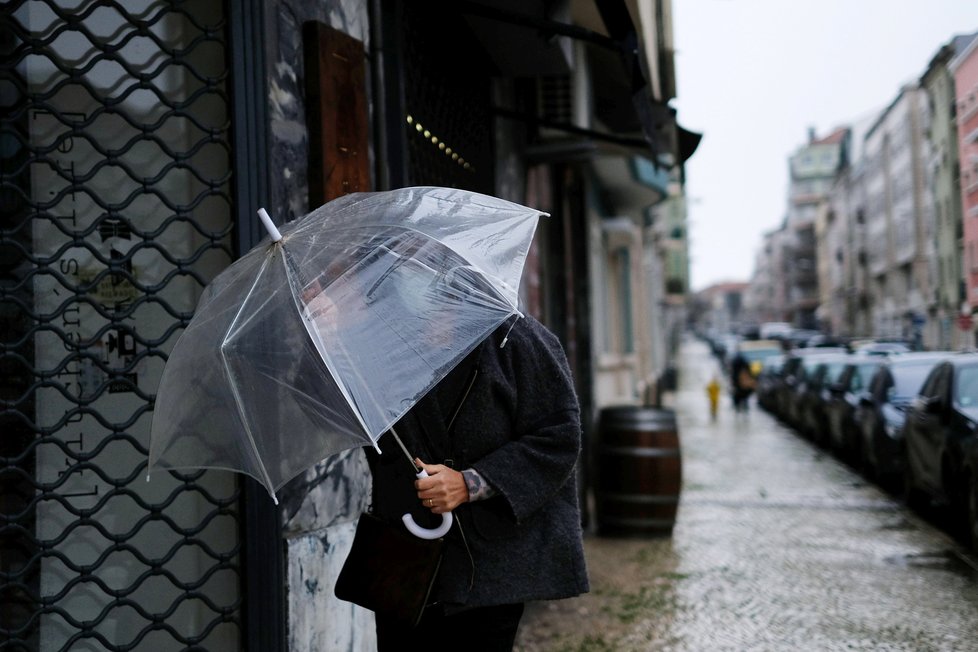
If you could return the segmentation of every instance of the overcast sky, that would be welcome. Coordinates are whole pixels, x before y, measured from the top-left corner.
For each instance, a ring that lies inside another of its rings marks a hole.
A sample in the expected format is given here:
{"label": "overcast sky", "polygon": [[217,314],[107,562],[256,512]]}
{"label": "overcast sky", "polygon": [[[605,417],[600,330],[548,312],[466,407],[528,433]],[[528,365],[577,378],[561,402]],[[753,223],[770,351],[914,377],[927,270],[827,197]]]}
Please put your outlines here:
{"label": "overcast sky", "polygon": [[691,281],[694,291],[723,280],[748,280],[764,233],[780,226],[787,206],[787,157],[806,140],[809,125],[820,135],[884,109],[896,96],[902,84],[919,78],[934,54],[956,34],[978,32],[978,0],[673,0],[673,21],[676,55],[678,120],[682,126],[705,136],[686,166],[691,248]]}

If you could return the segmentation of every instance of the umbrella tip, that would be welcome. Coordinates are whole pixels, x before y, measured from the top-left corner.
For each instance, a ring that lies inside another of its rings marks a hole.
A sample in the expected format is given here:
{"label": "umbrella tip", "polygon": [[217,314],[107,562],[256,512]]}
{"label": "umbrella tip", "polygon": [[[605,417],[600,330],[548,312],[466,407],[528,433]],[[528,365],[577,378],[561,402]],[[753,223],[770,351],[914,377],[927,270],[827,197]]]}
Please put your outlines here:
{"label": "umbrella tip", "polygon": [[267,212],[264,208],[260,208],[257,212],[262,223],[271,237],[272,242],[277,242],[281,240],[282,236]]}
{"label": "umbrella tip", "polygon": [[509,335],[516,324],[523,316],[522,312],[517,311],[515,314],[516,318],[509,327],[500,345],[500,349],[504,348],[508,342]]}

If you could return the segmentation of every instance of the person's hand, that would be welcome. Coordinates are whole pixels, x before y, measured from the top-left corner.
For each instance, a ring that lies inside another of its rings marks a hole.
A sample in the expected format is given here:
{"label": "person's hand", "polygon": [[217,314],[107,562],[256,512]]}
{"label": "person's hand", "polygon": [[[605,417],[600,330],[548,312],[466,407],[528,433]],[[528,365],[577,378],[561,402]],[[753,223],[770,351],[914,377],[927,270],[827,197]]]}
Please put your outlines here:
{"label": "person's hand", "polygon": [[426,507],[434,514],[443,514],[451,511],[469,499],[468,489],[463,476],[460,472],[444,465],[436,464],[426,464],[416,457],[415,464],[426,471],[429,477],[417,479],[415,485],[422,503]]}

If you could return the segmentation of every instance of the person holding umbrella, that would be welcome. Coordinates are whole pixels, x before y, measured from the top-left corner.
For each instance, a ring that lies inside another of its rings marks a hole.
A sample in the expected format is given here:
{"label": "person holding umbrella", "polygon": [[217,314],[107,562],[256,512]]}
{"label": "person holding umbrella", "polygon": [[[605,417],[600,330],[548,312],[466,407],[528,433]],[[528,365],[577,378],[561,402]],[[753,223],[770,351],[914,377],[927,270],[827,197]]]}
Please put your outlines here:
{"label": "person holding umbrella", "polygon": [[[417,187],[374,193],[356,193],[336,199],[279,229],[263,209],[258,214],[270,236],[217,276],[207,287],[193,317],[168,358],[157,393],[146,474],[154,469],[222,469],[248,474],[265,487],[272,502],[291,479],[327,456],[368,445],[374,470],[373,511],[416,539],[439,541],[436,580],[424,590],[405,627],[379,615],[377,624],[380,649],[406,649],[410,643],[446,636],[468,649],[511,649],[525,601],[569,597],[588,590],[575,471],[581,447],[580,413],[566,359],[556,337],[518,309],[520,280],[540,211],[497,198],[451,188]],[[381,612],[376,596],[342,590],[337,582],[336,596]],[[353,587],[373,587],[365,576],[348,573]],[[415,608],[429,603],[419,621]],[[381,520],[361,517],[359,525]]]}
{"label": "person holding umbrella", "polygon": [[559,340],[533,317],[525,316],[498,328],[394,426],[430,477],[417,479],[389,439],[381,439],[381,456],[367,449],[374,479],[373,514],[394,521],[405,512],[415,512],[420,522],[419,506],[435,515],[453,512],[457,523],[446,536],[445,552],[432,597],[418,625],[412,628],[377,613],[378,650],[408,650],[413,642],[421,646],[436,636],[468,650],[511,650],[526,601],[567,598],[588,591],[576,477],[581,441],[580,411],[569,368]]}

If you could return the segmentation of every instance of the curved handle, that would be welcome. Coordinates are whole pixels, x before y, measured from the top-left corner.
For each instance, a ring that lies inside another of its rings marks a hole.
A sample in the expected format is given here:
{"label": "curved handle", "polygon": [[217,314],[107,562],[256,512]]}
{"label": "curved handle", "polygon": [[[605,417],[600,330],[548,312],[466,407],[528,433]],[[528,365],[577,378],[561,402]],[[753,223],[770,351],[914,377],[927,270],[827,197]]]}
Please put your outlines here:
{"label": "curved handle", "polygon": [[[407,513],[402,516],[402,521],[409,532],[415,536],[422,539],[432,540],[440,538],[446,534],[450,529],[453,523],[453,515],[450,511],[442,515],[442,521],[440,525],[434,528],[425,528],[418,525],[411,514]],[[419,478],[429,477],[426,471],[422,470],[415,475]]]}

